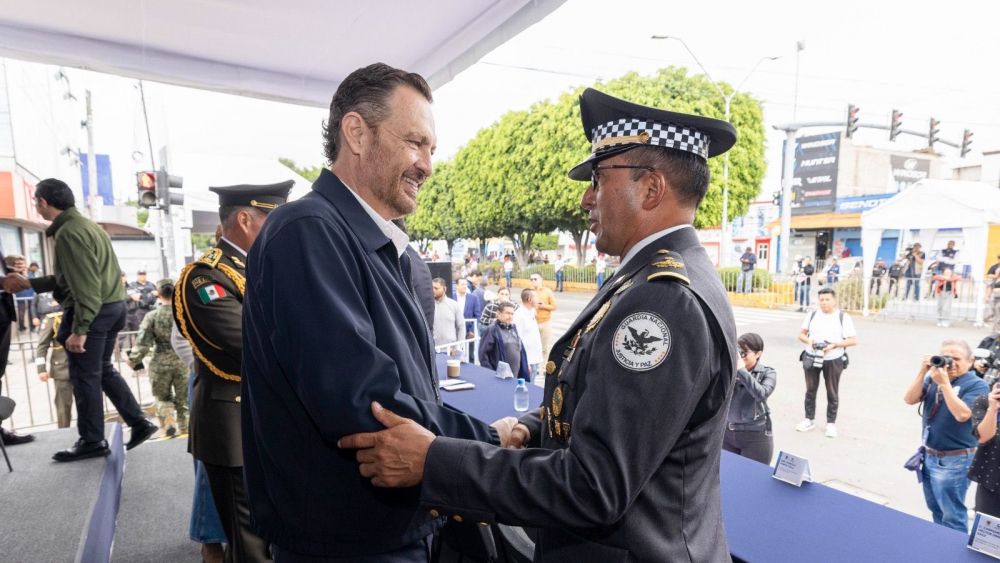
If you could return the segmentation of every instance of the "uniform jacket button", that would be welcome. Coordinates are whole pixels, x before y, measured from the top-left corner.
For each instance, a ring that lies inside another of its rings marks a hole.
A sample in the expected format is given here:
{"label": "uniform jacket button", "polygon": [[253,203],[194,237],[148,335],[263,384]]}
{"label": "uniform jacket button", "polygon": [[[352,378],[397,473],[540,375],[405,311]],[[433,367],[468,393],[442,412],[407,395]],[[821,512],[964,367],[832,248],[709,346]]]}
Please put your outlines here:
{"label": "uniform jacket button", "polygon": [[240,396],[236,396],[235,398],[235,402],[239,403],[241,402],[241,398]]}
{"label": "uniform jacket button", "polygon": [[452,519],[456,522],[460,523],[463,522],[463,519],[461,515],[456,514],[452,516]]}
{"label": "uniform jacket button", "polygon": [[429,512],[432,518],[437,518],[441,515],[440,514],[436,509],[431,509]]}

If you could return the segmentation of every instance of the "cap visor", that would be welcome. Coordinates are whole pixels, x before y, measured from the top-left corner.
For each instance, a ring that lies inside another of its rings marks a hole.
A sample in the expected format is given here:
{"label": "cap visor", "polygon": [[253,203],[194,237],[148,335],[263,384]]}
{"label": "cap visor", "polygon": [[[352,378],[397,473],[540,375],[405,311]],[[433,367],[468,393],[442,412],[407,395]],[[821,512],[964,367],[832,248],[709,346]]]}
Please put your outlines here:
{"label": "cap visor", "polygon": [[593,165],[602,160],[640,146],[648,146],[646,145],[627,144],[608,149],[596,154],[592,154],[586,159],[572,168],[568,173],[568,177],[573,180],[582,181],[591,181],[591,173]]}

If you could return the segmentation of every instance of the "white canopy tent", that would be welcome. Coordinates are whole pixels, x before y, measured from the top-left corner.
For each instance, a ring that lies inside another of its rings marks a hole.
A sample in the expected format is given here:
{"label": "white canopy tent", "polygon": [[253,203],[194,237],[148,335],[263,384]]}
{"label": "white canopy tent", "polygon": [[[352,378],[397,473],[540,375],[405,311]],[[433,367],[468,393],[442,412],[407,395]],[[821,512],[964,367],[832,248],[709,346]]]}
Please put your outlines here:
{"label": "white canopy tent", "polygon": [[422,74],[436,89],[498,46],[555,10],[566,0],[290,0],[279,2],[260,0],[47,0],[4,3],[0,16],[0,56],[66,66],[208,90],[326,108],[341,80],[356,68],[377,61]]}
{"label": "white canopy tent", "polygon": [[[919,230],[918,240],[924,248],[930,248],[938,229],[962,228],[964,243],[962,258],[972,265],[971,279],[976,282],[983,282],[982,266],[986,260],[989,224],[1000,224],[1000,189],[978,182],[950,180],[922,180],[907,190],[896,195],[880,206],[863,213],[861,219],[864,283],[864,288],[869,287],[872,272],[883,231],[895,229],[906,230]],[[983,283],[977,283],[976,324],[983,322],[985,288]],[[869,294],[864,290],[864,315],[868,314]]]}

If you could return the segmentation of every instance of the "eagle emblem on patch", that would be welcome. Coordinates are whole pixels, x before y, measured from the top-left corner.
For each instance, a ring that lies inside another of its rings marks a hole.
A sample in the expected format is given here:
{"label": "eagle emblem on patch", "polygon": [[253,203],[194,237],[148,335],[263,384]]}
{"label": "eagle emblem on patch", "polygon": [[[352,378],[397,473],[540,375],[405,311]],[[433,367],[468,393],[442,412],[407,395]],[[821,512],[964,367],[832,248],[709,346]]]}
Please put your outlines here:
{"label": "eagle emblem on patch", "polygon": [[614,335],[612,345],[612,351],[616,361],[623,367],[632,371],[648,371],[660,365],[669,354],[671,345],[671,335],[667,325],[660,316],[647,312],[639,312],[628,316],[619,325]]}

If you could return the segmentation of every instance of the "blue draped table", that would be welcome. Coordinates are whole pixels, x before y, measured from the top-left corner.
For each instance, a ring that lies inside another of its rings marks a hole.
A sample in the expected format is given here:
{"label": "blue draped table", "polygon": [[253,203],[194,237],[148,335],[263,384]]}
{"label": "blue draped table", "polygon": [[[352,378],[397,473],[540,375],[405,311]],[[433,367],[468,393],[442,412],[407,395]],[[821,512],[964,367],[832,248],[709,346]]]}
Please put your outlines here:
{"label": "blue draped table", "polygon": [[[481,420],[490,423],[507,416],[517,416],[524,415],[514,409],[514,390],[517,379],[498,379],[494,371],[472,364],[462,363],[460,378],[476,385],[474,390],[451,391],[441,390],[442,401],[449,406],[475,416]],[[528,382],[530,408],[535,409],[541,404],[542,390]],[[445,380],[447,355],[437,353],[438,377]]]}
{"label": "blue draped table", "polygon": [[[787,561],[868,561],[912,563],[926,561],[955,563],[972,562],[986,563],[995,560],[966,548],[967,537],[961,533],[816,483],[804,483],[801,489],[771,478],[772,468],[724,451],[721,464],[722,506],[729,547],[733,555],[750,562]],[[498,380],[491,370],[470,364],[462,364],[461,379],[475,383],[476,389],[456,392],[441,391],[443,402],[487,422],[507,416],[519,416],[513,407],[513,392],[516,380]],[[533,410],[541,403],[542,390],[529,383],[530,405]],[[437,360],[439,377],[446,377],[446,356],[439,354]],[[907,471],[915,495],[922,495],[921,487]],[[901,465],[896,470],[905,472]]]}

